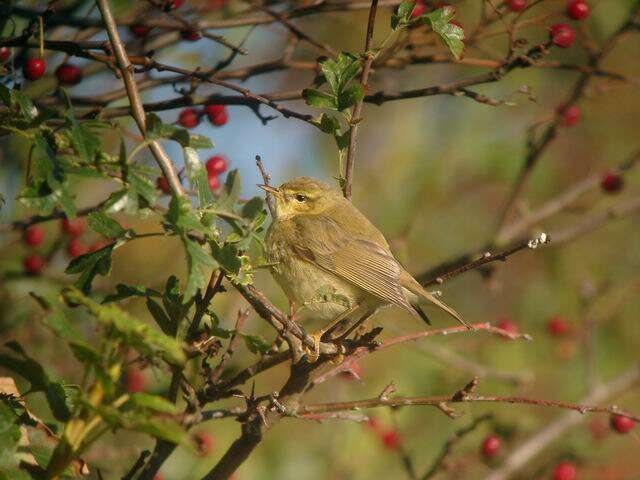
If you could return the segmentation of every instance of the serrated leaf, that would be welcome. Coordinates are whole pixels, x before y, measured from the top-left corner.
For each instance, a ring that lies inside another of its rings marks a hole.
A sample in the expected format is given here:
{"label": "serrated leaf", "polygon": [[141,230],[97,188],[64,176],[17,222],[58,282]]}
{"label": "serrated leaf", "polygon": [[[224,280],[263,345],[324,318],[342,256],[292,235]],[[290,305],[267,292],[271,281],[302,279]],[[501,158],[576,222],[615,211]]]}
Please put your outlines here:
{"label": "serrated leaf", "polygon": [[328,114],[322,114],[317,122],[314,122],[323,132],[328,133],[333,135],[340,130],[341,126],[340,121],[334,115]]}
{"label": "serrated leaf", "polygon": [[190,134],[189,147],[196,149],[207,149],[214,148],[214,144],[209,137],[203,135],[195,134]]}
{"label": "serrated leaf", "polygon": [[330,87],[332,93],[337,97],[352,79],[356,77],[362,68],[362,63],[361,59],[347,52],[342,52],[334,59],[326,59],[320,63],[321,69]]}
{"label": "serrated leaf", "polygon": [[206,228],[201,223],[193,208],[189,199],[185,197],[181,197],[173,196],[170,202],[168,211],[165,216],[165,220],[170,224],[174,226],[179,233],[185,233],[191,230],[206,232]]}
{"label": "serrated leaf", "polygon": [[395,30],[401,27],[405,26],[409,23],[411,19],[411,15],[415,7],[416,3],[412,1],[403,1],[398,7],[396,11],[391,18],[391,27]]}
{"label": "serrated leaf", "polygon": [[173,140],[179,143],[184,147],[188,147],[190,144],[190,137],[189,133],[186,129],[162,123],[161,119],[155,113],[149,113],[147,116],[147,139],[158,139],[165,138]]}
{"label": "serrated leaf", "polygon": [[204,269],[207,267],[216,267],[217,263],[211,256],[207,254],[199,244],[185,236],[181,236],[187,255],[188,273],[188,277],[183,299],[183,303],[190,300],[196,294],[198,290],[204,286],[205,280]]}
{"label": "serrated leaf", "polygon": [[161,292],[141,286],[132,286],[120,283],[116,285],[116,293],[108,295],[104,298],[103,303],[107,303],[121,300],[132,297],[161,297]]}
{"label": "serrated leaf", "polygon": [[101,211],[91,212],[87,218],[89,227],[93,230],[103,235],[108,238],[115,239],[123,237],[125,235],[126,231],[117,221]]}
{"label": "serrated leaf", "polygon": [[176,328],[177,324],[171,321],[161,306],[157,302],[150,298],[148,298],[146,302],[147,308],[155,320],[158,325],[161,329],[166,335],[175,336],[176,334]]}
{"label": "serrated leaf", "polygon": [[354,84],[345,89],[339,96],[339,110],[344,110],[353,106],[364,98],[364,87],[360,84]]}
{"label": "serrated leaf", "polygon": [[80,256],[72,260],[64,272],[70,274],[81,274],[75,285],[86,293],[90,291],[92,282],[96,275],[108,276],[111,270],[112,261],[111,257],[113,250],[120,244],[116,242],[107,245],[100,249]]}
{"label": "serrated leaf", "polygon": [[437,33],[448,47],[456,59],[459,59],[464,50],[464,30],[455,24],[449,23],[455,18],[455,9],[450,6],[445,6],[421,17],[421,21],[429,25],[434,32]]}
{"label": "serrated leaf", "polygon": [[265,202],[262,197],[257,196],[252,198],[247,202],[243,206],[241,212],[241,216],[249,220],[253,220],[264,210]]}
{"label": "serrated leaf", "polygon": [[318,108],[324,108],[334,110],[338,110],[338,104],[336,96],[319,90],[310,88],[307,88],[302,91],[302,95],[306,103],[311,106]]}
{"label": "serrated leaf", "polygon": [[215,201],[209,185],[208,174],[204,164],[202,163],[196,150],[190,147],[185,147],[183,150],[185,163],[187,170],[187,174],[192,187],[197,192],[198,198],[198,204],[202,209],[210,205]]}

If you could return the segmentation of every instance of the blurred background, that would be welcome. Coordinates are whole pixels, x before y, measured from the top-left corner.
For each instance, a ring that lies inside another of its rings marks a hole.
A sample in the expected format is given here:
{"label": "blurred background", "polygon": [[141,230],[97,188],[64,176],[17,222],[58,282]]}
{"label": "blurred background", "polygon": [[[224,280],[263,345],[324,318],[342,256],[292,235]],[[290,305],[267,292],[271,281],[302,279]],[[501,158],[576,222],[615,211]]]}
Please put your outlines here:
{"label": "blurred background", "polygon": [[[558,213],[531,227],[525,234],[551,233],[552,243],[544,248],[519,252],[481,274],[474,270],[442,284],[443,298],[472,322],[490,322],[530,334],[534,341],[508,341],[483,333],[437,337],[394,347],[366,357],[357,366],[357,376],[344,374],[311,391],[305,402],[339,401],[375,397],[392,381],[399,395],[437,395],[454,393],[476,375],[480,377],[479,393],[522,396],[580,402],[593,390],[638,365],[640,342],[640,218],[636,210],[554,246],[553,235],[635,197],[640,193],[640,173],[632,169],[624,175],[624,187],[613,193],[597,185]],[[410,272],[417,275],[463,254],[479,254],[495,238],[498,218],[525,160],[530,126],[542,131],[567,99],[580,73],[566,69],[535,67],[513,71],[501,81],[471,88],[501,103],[491,106],[463,96],[443,95],[364,106],[355,174],[353,202],[380,228]],[[409,455],[419,476],[428,470],[453,434],[487,413],[489,417],[456,444],[438,478],[486,478],[522,443],[567,413],[557,409],[491,403],[453,406],[460,417],[451,419],[435,408],[376,409],[368,412],[377,423],[286,419],[269,432],[259,448],[236,474],[235,479],[336,479],[408,478],[402,456]],[[615,169],[640,148],[640,36],[637,31],[626,35],[600,66],[625,80],[594,75],[578,103],[581,118],[572,126],[559,126],[556,138],[543,153],[516,205],[516,217],[527,215],[587,177]],[[255,155],[261,155],[275,185],[302,174],[332,182],[340,174],[334,139],[307,124],[280,116],[264,125],[250,108],[230,105],[228,122],[219,128],[204,120],[193,131],[210,137],[216,148],[200,152],[202,160],[222,154],[241,175],[244,197],[259,194]],[[49,252],[53,244],[60,243],[40,276],[23,275],[23,259],[32,251],[14,231],[0,232],[0,333],[2,340],[17,339],[65,380],[73,382],[80,375],[67,349],[33,319],[38,307],[28,299],[28,291],[54,292],[74,279],[63,272],[69,261],[58,221],[44,222],[45,242],[35,249]],[[623,436],[610,427],[607,414],[588,414],[548,445],[513,478],[552,478],[554,467],[565,459],[577,466],[580,479],[640,479],[640,429]],[[130,243],[115,251],[112,275],[96,279],[95,292],[112,293],[118,283],[161,289],[172,272],[184,278],[185,260],[179,240],[151,238]],[[591,15],[578,23],[564,18],[565,1],[548,0],[522,16],[530,21],[516,33],[531,46],[546,41],[550,24],[569,21],[583,38],[600,45],[626,20],[631,2],[616,0],[590,1]],[[208,448],[199,456],[179,450],[161,470],[163,480],[202,478],[239,434],[237,421],[225,419],[206,422],[197,428]],[[488,70],[468,65],[444,63],[375,70],[368,91],[394,92],[456,81]],[[294,21],[299,28],[340,51],[361,52],[366,27],[367,9],[303,17]],[[0,137],[0,184],[5,203],[0,211],[2,225],[32,214],[15,200],[23,184],[28,153],[19,137]],[[285,27],[274,24],[220,30],[231,43],[244,42],[248,55],[235,58],[232,69],[280,58],[290,35]],[[84,457],[109,478],[119,478],[150,440],[142,435],[108,435]],[[183,67],[212,66],[229,55],[228,49],[205,39],[158,50],[156,60]],[[290,70],[251,77],[241,85],[259,93],[301,89],[311,85],[315,71]],[[383,339],[421,330],[424,325],[397,309],[387,309],[371,321],[384,328]],[[498,22],[466,57],[503,58],[506,52],[504,26]],[[71,95],[90,96],[121,88],[121,81],[106,70],[69,89]],[[80,180],[73,185],[80,207],[95,205],[116,188],[108,182]],[[213,306],[225,326],[233,327],[238,309],[248,306],[235,291],[216,296]],[[544,61],[583,66],[589,61],[580,41],[571,49],[551,51]],[[478,24],[480,1],[452,1],[467,34]],[[254,283],[285,311],[287,300],[267,272],[259,272]],[[256,378],[255,391],[265,395],[281,386],[286,371],[284,366]],[[640,389],[637,384],[605,402],[639,413]],[[166,373],[148,368],[140,373],[145,390],[162,393],[169,382]],[[159,219],[118,216],[120,222],[141,232],[159,231]],[[234,2],[212,8],[206,19],[237,16],[244,4]],[[275,333],[253,313],[244,328],[271,341]],[[144,102],[157,102],[178,96],[171,85],[144,92]],[[374,39],[379,43],[389,30],[390,8],[380,8]],[[125,305],[134,315],[151,321],[143,300],[130,299]],[[483,441],[493,434],[501,440],[501,452],[494,456],[483,452]],[[301,42],[293,57],[313,62],[319,54]],[[47,93],[49,76],[26,87],[35,96]],[[181,150],[171,143],[165,145],[179,167],[183,165]],[[435,328],[449,325],[452,321],[438,312],[431,315]],[[233,359],[237,370],[251,362],[248,350]],[[177,121],[179,109],[158,113],[167,124]],[[298,100],[286,104],[297,111],[319,113]],[[127,17],[136,6],[120,1],[117,14]],[[56,53],[48,58],[51,72],[64,57]],[[227,93],[205,84],[199,94]],[[17,2],[28,8],[44,8],[44,2]],[[119,121],[137,135],[133,121],[123,117]],[[99,240],[87,232],[82,241],[88,244]],[[71,28],[59,31],[60,38],[74,34]],[[120,141],[113,135],[111,151],[116,152]],[[240,405],[234,398],[221,404]]]}

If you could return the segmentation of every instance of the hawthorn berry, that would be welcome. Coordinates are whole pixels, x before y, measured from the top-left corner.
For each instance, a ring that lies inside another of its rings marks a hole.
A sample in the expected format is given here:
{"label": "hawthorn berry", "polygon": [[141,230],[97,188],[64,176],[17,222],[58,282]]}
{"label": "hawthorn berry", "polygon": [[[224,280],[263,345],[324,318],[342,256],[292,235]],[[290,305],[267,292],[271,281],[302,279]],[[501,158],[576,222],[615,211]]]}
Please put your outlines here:
{"label": "hawthorn berry", "polygon": [[124,377],[124,386],[127,392],[131,393],[135,393],[145,391],[148,386],[148,380],[145,372],[140,369],[135,367],[131,367],[125,372]]}
{"label": "hawthorn berry", "polygon": [[610,419],[610,425],[612,429],[621,434],[626,434],[634,428],[636,424],[635,420],[619,415],[612,415]]}
{"label": "hawthorn berry", "polygon": [[42,77],[46,70],[46,63],[44,59],[40,58],[29,58],[25,63],[23,70],[26,78],[30,80],[36,80]]}
{"label": "hawthorn berry", "polygon": [[571,47],[575,40],[576,36],[575,30],[569,25],[565,23],[559,23],[553,25],[550,30],[550,38],[553,43],[557,46],[563,48],[567,48]]}
{"label": "hawthorn berry", "polygon": [[215,105],[211,104],[204,107],[205,114],[206,114],[212,124],[216,126],[221,126],[227,123],[228,119],[228,114],[227,109],[225,105]]}
{"label": "hawthorn berry", "polygon": [[57,68],[55,73],[60,83],[67,85],[76,85],[80,83],[82,79],[82,72],[80,68],[76,65],[68,63],[64,63]]}
{"label": "hawthorn berry", "polygon": [[172,193],[170,186],[168,181],[164,175],[160,175],[156,180],[156,187],[163,192],[163,193],[168,195]]}
{"label": "hawthorn berry", "polygon": [[212,435],[201,431],[202,432],[197,432],[194,436],[198,453],[201,456],[207,456],[213,452],[215,445],[215,441]]}
{"label": "hawthorn berry", "polygon": [[481,452],[483,456],[487,459],[492,459],[498,456],[502,449],[502,441],[500,437],[496,435],[488,435],[483,441],[481,447]]}
{"label": "hawthorn berry", "polygon": [[221,184],[218,176],[213,174],[209,173],[208,178],[208,182],[211,190],[217,190],[220,186]]}
{"label": "hawthorn berry", "polygon": [[567,8],[567,12],[568,16],[575,20],[582,20],[586,18],[590,15],[590,8],[588,4],[585,0],[573,0],[568,3]]}
{"label": "hawthorn berry", "polygon": [[206,163],[206,168],[209,176],[214,175],[218,175],[224,173],[228,168],[228,161],[225,156],[221,155],[216,155],[209,158]]}
{"label": "hawthorn berry", "polygon": [[604,192],[609,193],[617,193],[622,189],[624,185],[624,181],[621,175],[612,172],[608,172],[602,177],[601,184],[601,188]]}
{"label": "hawthorn berry", "polygon": [[169,11],[180,8],[184,3],[184,0],[166,0],[163,4],[163,8],[165,11]]}
{"label": "hawthorn berry", "polygon": [[32,226],[24,231],[23,239],[25,244],[31,246],[39,246],[43,241],[45,237],[45,231],[43,228],[36,226]]}
{"label": "hawthorn berry", "polygon": [[144,25],[130,25],[129,29],[136,37],[141,38],[145,38],[149,33],[151,29],[151,28]]}
{"label": "hawthorn berry", "polygon": [[580,108],[576,105],[571,105],[571,106],[560,108],[559,112],[562,116],[562,124],[568,127],[576,125],[579,121],[581,117],[581,112]]}
{"label": "hawthorn berry", "polygon": [[71,258],[76,258],[89,252],[89,248],[85,244],[81,242],[81,240],[77,238],[72,238],[67,246],[67,252]]}
{"label": "hawthorn berry", "polygon": [[566,320],[563,316],[558,315],[550,319],[547,324],[547,329],[549,333],[554,336],[561,336],[565,335],[570,331],[570,327]]}
{"label": "hawthorn berry", "polygon": [[72,220],[65,218],[62,222],[62,228],[65,233],[72,237],[77,237],[83,234],[87,227],[86,221],[84,217],[78,217]]}
{"label": "hawthorn berry", "polygon": [[198,113],[195,109],[191,108],[186,108],[181,111],[179,115],[178,122],[182,127],[190,129],[194,128],[198,125],[200,121],[200,117]]}
{"label": "hawthorn berry", "polygon": [[529,0],[509,0],[508,5],[511,11],[515,12],[519,12],[523,10],[527,7],[528,1]]}
{"label": "hawthorn berry", "polygon": [[217,115],[211,119],[211,123],[215,126],[222,126],[226,124],[228,122],[229,116],[228,112],[226,110],[221,113]]}
{"label": "hawthorn berry", "polygon": [[379,434],[383,444],[387,449],[394,450],[398,449],[402,441],[401,437],[397,430],[391,429]]}
{"label": "hawthorn berry", "polygon": [[516,334],[520,332],[518,327],[510,318],[506,317],[503,317],[499,319],[497,323],[497,327],[507,332],[512,334]]}
{"label": "hawthorn berry", "polygon": [[558,464],[555,468],[553,474],[553,480],[575,480],[577,477],[577,468],[572,462],[568,461],[563,461]]}
{"label": "hawthorn berry", "polygon": [[4,63],[9,60],[9,59],[11,55],[11,50],[9,47],[3,46],[4,47],[0,47],[0,63]]}
{"label": "hawthorn berry", "polygon": [[184,30],[180,33],[182,38],[188,41],[194,42],[199,40],[203,37],[202,36],[199,31],[191,29],[187,30]]}
{"label": "hawthorn berry", "polygon": [[23,264],[26,271],[31,274],[35,275],[39,274],[42,270],[45,264],[45,258],[37,254],[31,254],[24,259]]}
{"label": "hawthorn berry", "polygon": [[416,1],[415,5],[411,14],[411,18],[416,18],[422,16],[426,11],[426,6],[423,0],[420,0]]}

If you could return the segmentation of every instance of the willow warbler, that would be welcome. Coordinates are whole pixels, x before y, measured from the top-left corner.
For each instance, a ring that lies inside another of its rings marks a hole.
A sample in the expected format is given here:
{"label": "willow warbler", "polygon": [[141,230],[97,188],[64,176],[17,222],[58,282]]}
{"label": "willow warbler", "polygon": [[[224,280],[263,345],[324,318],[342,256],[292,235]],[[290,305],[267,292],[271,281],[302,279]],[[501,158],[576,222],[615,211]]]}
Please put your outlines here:
{"label": "willow warbler", "polygon": [[335,323],[350,318],[355,320],[366,318],[382,306],[395,305],[429,322],[418,303],[425,301],[435,304],[469,328],[469,324],[454,310],[422,287],[403,267],[393,255],[384,236],[340,191],[312,178],[300,177],[285,183],[277,188],[265,185],[259,186],[274,196],[275,216],[266,236],[266,248],[273,275],[290,300],[298,306],[310,310],[314,317],[325,323],[333,321],[318,334],[314,335],[317,339]]}

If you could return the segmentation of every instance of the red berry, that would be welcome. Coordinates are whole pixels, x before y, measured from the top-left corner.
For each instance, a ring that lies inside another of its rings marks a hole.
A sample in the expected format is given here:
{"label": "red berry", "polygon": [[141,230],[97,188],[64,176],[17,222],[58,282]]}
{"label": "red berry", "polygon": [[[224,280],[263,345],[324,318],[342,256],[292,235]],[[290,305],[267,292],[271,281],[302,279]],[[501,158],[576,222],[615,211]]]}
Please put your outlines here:
{"label": "red berry", "polygon": [[205,432],[197,432],[194,436],[199,456],[206,456],[212,453],[214,449],[215,445],[215,441],[212,435]]}
{"label": "red berry", "polygon": [[377,432],[380,431],[381,426],[379,420],[375,417],[371,416],[366,422],[365,425],[372,429],[372,430]]}
{"label": "red berry", "polygon": [[26,62],[23,69],[25,77],[30,80],[36,80],[42,77],[46,70],[46,63],[44,59],[38,58],[29,58]]}
{"label": "red berry", "polygon": [[523,10],[527,7],[528,1],[529,0],[509,0],[508,5],[511,11],[518,12]]}
{"label": "red berry", "polygon": [[220,186],[221,184],[219,179],[218,176],[213,174],[209,173],[208,178],[209,185],[211,190],[217,190]]}
{"label": "red berry", "polygon": [[551,335],[558,336],[562,336],[567,334],[570,329],[569,325],[566,320],[563,316],[555,316],[548,321],[547,327],[548,331]]}
{"label": "red berry", "polygon": [[489,435],[482,441],[481,451],[483,456],[487,459],[492,459],[498,456],[502,449],[502,442],[501,438],[496,435]]}
{"label": "red berry", "polygon": [[199,124],[200,118],[199,114],[195,109],[191,108],[186,108],[181,111],[179,115],[178,122],[181,126],[190,129],[195,128]]}
{"label": "red berry", "polygon": [[601,187],[604,192],[611,193],[617,193],[622,189],[624,185],[624,181],[622,177],[616,173],[610,172],[605,174],[602,178],[601,183]]}
{"label": "red berry", "polygon": [[627,417],[619,415],[612,415],[610,419],[610,424],[612,429],[621,434],[625,434],[632,430],[636,426],[636,421]]}
{"label": "red berry", "polygon": [[568,461],[563,461],[556,466],[553,473],[553,480],[575,480],[577,477],[577,471],[576,467],[572,462]]}
{"label": "red berry", "polygon": [[225,156],[221,155],[216,155],[209,158],[206,163],[206,167],[209,175],[218,175],[225,172],[228,168],[228,161]]}
{"label": "red berry", "polygon": [[211,122],[214,126],[221,126],[225,125],[228,121],[229,117],[228,113],[225,109],[225,111],[219,114],[212,118],[210,118]]}
{"label": "red berry", "polygon": [[497,327],[507,332],[512,334],[516,334],[520,332],[518,327],[510,318],[506,317],[503,317],[498,320]]}
{"label": "red berry", "polygon": [[567,9],[567,14],[573,19],[577,20],[581,20],[587,18],[590,14],[590,8],[588,4],[585,0],[573,0],[568,3]]}
{"label": "red berry", "polygon": [[202,37],[200,33],[196,30],[184,30],[182,31],[181,32],[181,37],[186,40],[193,42],[200,40]]}
{"label": "red berry", "polygon": [[156,180],[156,187],[163,192],[163,193],[168,195],[172,193],[170,186],[168,181],[164,175],[160,175]]}
{"label": "red berry", "polygon": [[82,72],[80,68],[76,65],[67,63],[63,63],[56,70],[56,76],[62,84],[71,85],[76,85],[81,82],[82,78]]}
{"label": "red berry", "polygon": [[25,270],[29,273],[36,275],[40,273],[43,268],[45,264],[45,259],[41,256],[37,254],[32,254],[25,258],[23,262]]}
{"label": "red berry", "polygon": [[565,23],[560,23],[552,26],[550,30],[550,37],[553,43],[557,46],[562,48],[566,48],[571,47],[575,40],[576,36],[575,30],[569,25]]}
{"label": "red berry", "polygon": [[10,58],[11,54],[11,49],[8,47],[2,46],[4,47],[0,47],[0,63],[5,63]]}
{"label": "red berry", "polygon": [[227,122],[228,118],[227,110],[225,105],[215,105],[211,104],[204,107],[205,114],[206,114],[211,122],[215,125],[220,126]]}
{"label": "red berry", "polygon": [[129,29],[135,36],[139,38],[143,38],[147,36],[152,28],[142,25],[130,25]]}
{"label": "red berry", "polygon": [[89,252],[88,247],[81,242],[78,238],[72,238],[67,247],[67,252],[71,258],[76,258]]}
{"label": "red berry", "polygon": [[562,124],[568,127],[576,125],[579,121],[581,117],[581,112],[580,108],[576,105],[570,105],[572,106],[562,108],[558,111],[562,116]]}
{"label": "red berry", "polygon": [[184,3],[184,0],[167,0],[164,2],[163,9],[166,11],[168,11],[180,8]]}
{"label": "red berry", "polygon": [[124,375],[124,386],[127,392],[132,393],[142,392],[148,388],[148,382],[146,374],[138,368],[132,367],[127,370]]}
{"label": "red berry", "polygon": [[24,231],[24,241],[27,245],[32,246],[36,246],[40,245],[43,241],[45,237],[45,230],[37,226],[33,226]]}
{"label": "red berry", "polygon": [[395,450],[399,448],[399,447],[402,442],[401,436],[399,434],[396,430],[392,429],[385,432],[381,433],[380,437],[385,447],[391,450]]}
{"label": "red berry", "polygon": [[72,220],[65,218],[62,222],[62,227],[63,231],[72,237],[76,237],[82,235],[86,229],[86,219],[82,217],[78,217]]}
{"label": "red berry", "polygon": [[426,6],[423,0],[418,0],[415,4],[414,8],[411,14],[411,17],[414,18],[420,17],[422,15],[426,12]]}

